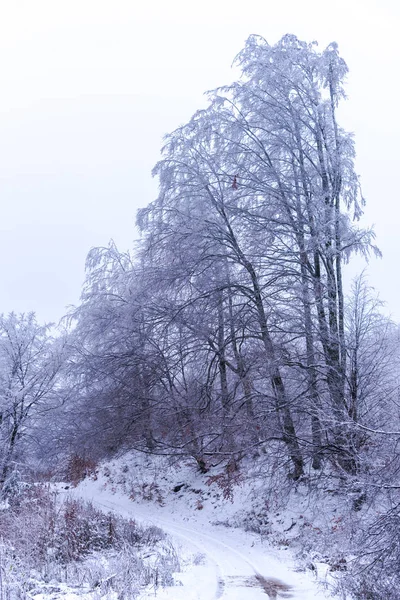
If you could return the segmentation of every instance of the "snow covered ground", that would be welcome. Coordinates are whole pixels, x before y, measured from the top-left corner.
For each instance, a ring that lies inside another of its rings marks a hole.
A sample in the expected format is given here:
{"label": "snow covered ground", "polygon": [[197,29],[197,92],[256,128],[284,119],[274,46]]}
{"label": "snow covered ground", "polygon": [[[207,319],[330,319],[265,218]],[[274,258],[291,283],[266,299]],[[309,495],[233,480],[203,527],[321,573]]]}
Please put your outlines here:
{"label": "snow covered ground", "polygon": [[234,512],[238,510],[238,503],[247,501],[245,494],[233,503],[221,499],[219,494],[203,488],[197,489],[190,483],[191,494],[185,492],[189,485],[188,478],[193,475],[193,469],[184,472],[164,471],[150,473],[139,463],[127,465],[120,460],[98,472],[97,480],[87,479],[74,489],[63,490],[63,493],[77,495],[91,501],[97,506],[148,525],[152,524],[160,527],[169,534],[181,557],[182,570],[174,575],[175,586],[148,590],[140,597],[144,600],[155,596],[161,600],[255,600],[265,598],[291,598],[295,600],[325,600],[330,597],[322,564],[318,580],[312,572],[297,569],[290,550],[271,546],[258,535],[235,528],[230,528],[218,523],[229,521]]}

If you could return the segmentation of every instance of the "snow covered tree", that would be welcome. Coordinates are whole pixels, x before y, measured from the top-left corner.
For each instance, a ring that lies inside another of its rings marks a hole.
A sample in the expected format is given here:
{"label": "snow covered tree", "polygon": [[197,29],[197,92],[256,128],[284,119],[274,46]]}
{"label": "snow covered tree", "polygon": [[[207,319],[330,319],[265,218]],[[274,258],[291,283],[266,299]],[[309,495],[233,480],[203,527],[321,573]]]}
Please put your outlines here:
{"label": "snow covered tree", "polygon": [[[196,288],[198,297],[213,294],[223,298],[241,297],[251,315],[251,336],[261,341],[278,422],[298,477],[302,472],[303,464],[292,411],[299,412],[284,381],[292,367],[307,373],[302,394],[304,404],[299,410],[310,414],[312,435],[309,443],[315,468],[319,468],[323,454],[336,455],[338,462],[345,471],[353,473],[356,467],[352,450],[347,445],[346,350],[342,264],[353,252],[368,253],[373,246],[373,232],[356,228],[353,219],[361,214],[358,179],[354,170],[354,148],[351,136],[339,128],[336,118],[336,105],[344,96],[343,83],[347,69],[334,43],[321,53],[314,44],[307,44],[288,34],[273,47],[260,37],[251,36],[236,60],[244,73],[240,81],[210,94],[211,107],[194,115],[190,122],[167,137],[162,159],[154,171],[160,178],[160,197],[139,214],[139,222],[145,235],[143,256],[151,271],[181,290],[190,288],[190,303]],[[328,433],[330,443],[322,442],[323,433]],[[219,282],[212,274],[216,268],[220,275]],[[230,282],[220,280],[228,272]],[[207,292],[201,281],[208,279]]]}
{"label": "snow covered tree", "polygon": [[195,114],[189,122],[167,136],[161,159],[153,171],[161,183],[158,198],[137,215],[142,236],[137,257],[119,252],[114,246],[93,250],[88,257],[88,274],[72,338],[75,351],[70,373],[74,373],[77,396],[94,423],[115,438],[145,445],[148,450],[189,451],[202,462],[205,454],[233,455],[262,444],[291,465],[291,475],[298,480],[309,461],[317,470],[328,459],[346,474],[355,474],[359,466],[353,442],[352,387],[354,353],[347,345],[353,335],[346,331],[346,310],[342,278],[343,265],[355,251],[367,254],[374,249],[372,231],[357,227],[363,201],[354,167],[353,137],[338,126],[335,110],[343,96],[347,68],[334,43],[323,51],[288,34],[272,47],[261,37],[251,36],[236,60],[243,73],[239,81],[210,93],[210,107]]}
{"label": "snow covered tree", "polygon": [[7,493],[8,479],[14,469],[19,450],[32,429],[34,423],[42,411],[48,410],[57,399],[57,380],[62,364],[63,339],[55,340],[50,333],[50,326],[39,326],[33,313],[18,315],[12,313],[7,316],[0,315],[0,494]]}

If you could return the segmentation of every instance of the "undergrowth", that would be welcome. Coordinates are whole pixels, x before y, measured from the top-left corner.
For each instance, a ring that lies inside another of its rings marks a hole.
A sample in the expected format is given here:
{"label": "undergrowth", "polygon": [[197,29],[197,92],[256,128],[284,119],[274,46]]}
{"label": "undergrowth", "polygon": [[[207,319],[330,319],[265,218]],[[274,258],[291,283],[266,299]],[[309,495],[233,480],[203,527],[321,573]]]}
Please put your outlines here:
{"label": "undergrowth", "polygon": [[37,485],[24,490],[21,494],[11,499],[9,506],[0,511],[1,542],[0,547],[0,600],[24,600],[42,592],[60,593],[65,586],[87,593],[92,600],[103,598],[134,599],[146,586],[153,586],[155,590],[160,586],[173,584],[173,572],[179,571],[179,562],[176,552],[162,530],[156,527],[141,527],[135,521],[124,519],[111,513],[105,514],[89,503],[69,498],[61,502],[45,485]]}

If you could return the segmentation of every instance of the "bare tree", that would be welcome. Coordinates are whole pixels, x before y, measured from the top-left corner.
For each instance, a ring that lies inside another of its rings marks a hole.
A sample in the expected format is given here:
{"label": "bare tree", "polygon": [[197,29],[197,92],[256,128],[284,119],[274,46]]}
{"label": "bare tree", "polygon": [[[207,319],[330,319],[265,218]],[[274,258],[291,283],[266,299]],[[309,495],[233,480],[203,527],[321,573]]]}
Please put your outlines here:
{"label": "bare tree", "polygon": [[7,480],[14,467],[15,458],[29,432],[28,424],[32,424],[41,412],[59,400],[57,393],[58,378],[63,362],[63,350],[64,344],[62,338],[54,339],[50,334],[50,326],[38,325],[34,313],[18,315],[12,313],[7,316],[0,316],[0,445],[0,491],[3,495],[7,490]]}
{"label": "bare tree", "polygon": [[[272,47],[261,37],[251,36],[237,59],[243,75],[239,81],[210,93],[210,105],[166,138],[162,159],[153,171],[160,181],[159,197],[137,216],[142,235],[137,260],[111,246],[106,250],[95,250],[89,255],[88,276],[75,332],[80,365],[86,362],[100,383],[105,397],[119,398],[127,422],[142,423],[149,450],[168,443],[177,448],[192,444],[195,453],[203,452],[205,439],[209,451],[228,452],[241,444],[280,443],[297,479],[303,474],[306,460],[310,459],[314,468],[321,468],[323,457],[331,459],[350,475],[358,471],[354,445],[350,442],[351,398],[348,355],[342,275],[342,266],[352,253],[373,251],[373,232],[356,226],[363,202],[354,168],[353,138],[339,127],[336,117],[337,104],[344,95],[344,80],[348,69],[333,43],[324,52],[289,35]],[[86,384],[99,399],[98,385],[87,379]],[[160,435],[160,423],[169,423],[170,435]],[[251,435],[236,438],[243,422]]]}

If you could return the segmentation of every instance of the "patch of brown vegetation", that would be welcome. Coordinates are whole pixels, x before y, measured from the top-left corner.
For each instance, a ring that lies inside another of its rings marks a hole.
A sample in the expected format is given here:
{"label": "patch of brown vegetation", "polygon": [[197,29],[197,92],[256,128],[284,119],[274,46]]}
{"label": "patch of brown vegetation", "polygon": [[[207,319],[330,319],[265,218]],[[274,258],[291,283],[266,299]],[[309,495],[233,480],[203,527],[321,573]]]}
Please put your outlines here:
{"label": "patch of brown vegetation", "polygon": [[[277,600],[280,598],[291,598],[292,596],[291,592],[292,587],[279,580],[272,578],[267,578],[257,573],[255,575],[250,577],[236,576],[228,576],[226,582],[228,586],[239,587],[255,587],[263,589],[270,599],[271,600]],[[222,580],[219,587],[220,591],[223,592],[224,588],[224,583]],[[216,597],[220,597],[221,594]]]}
{"label": "patch of brown vegetation", "polygon": [[257,573],[255,577],[261,588],[264,590],[271,600],[275,600],[279,597],[284,598],[289,598],[292,596],[290,592],[292,588],[288,585],[281,581],[273,578],[267,578]]}

